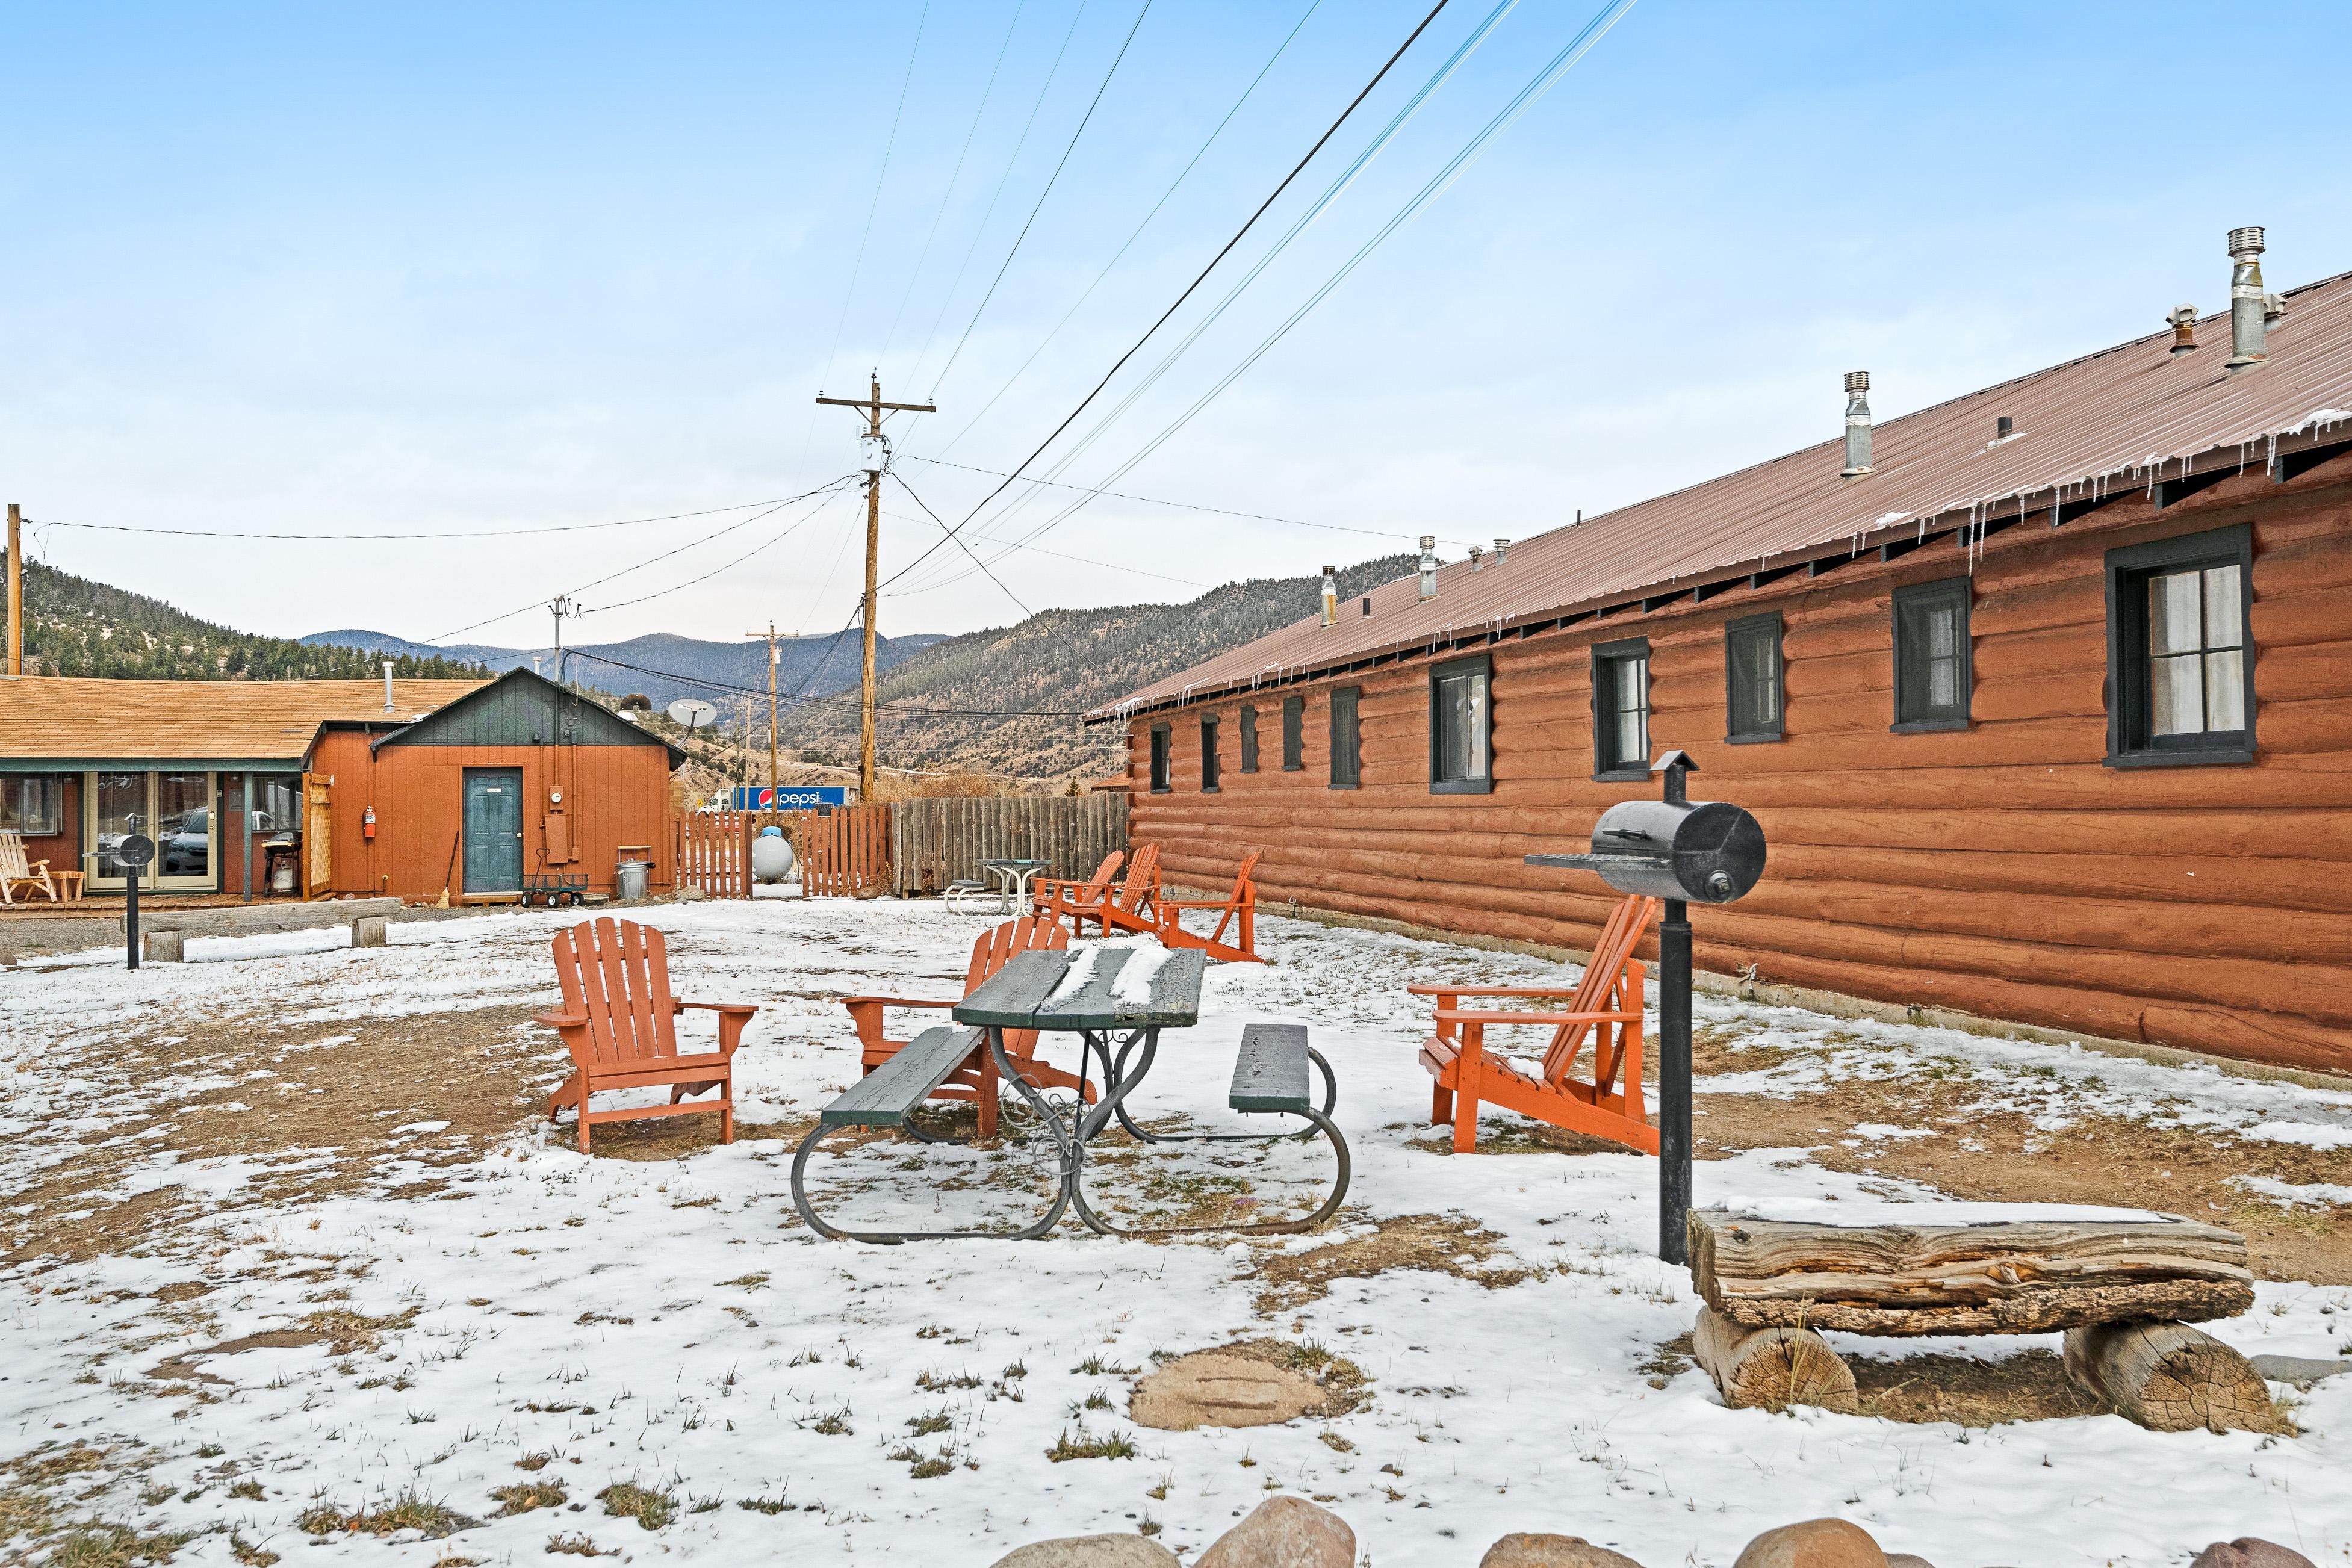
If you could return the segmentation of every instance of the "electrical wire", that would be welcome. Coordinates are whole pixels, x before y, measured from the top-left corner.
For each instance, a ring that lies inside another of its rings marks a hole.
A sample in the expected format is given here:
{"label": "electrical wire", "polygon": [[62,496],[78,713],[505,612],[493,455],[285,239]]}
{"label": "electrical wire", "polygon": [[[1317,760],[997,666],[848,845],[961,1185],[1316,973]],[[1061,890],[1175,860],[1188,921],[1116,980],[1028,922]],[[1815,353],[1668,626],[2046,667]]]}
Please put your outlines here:
{"label": "electrical wire", "polygon": [[[907,703],[877,701],[877,716],[887,711],[896,716],[1083,717],[1087,710],[1000,709],[921,706]],[[753,687],[719,680],[656,669],[581,650],[567,650],[567,654],[644,674],[653,675],[709,690],[757,696],[768,695],[764,687]],[[801,696],[789,699],[796,706],[817,705],[832,706],[862,707],[862,700],[855,697]],[[786,699],[779,697],[780,711]]]}
{"label": "electrical wire", "polygon": [[599,530],[708,517],[790,504],[794,497],[767,499],[672,514],[604,522],[563,524],[507,528],[471,528],[434,531],[401,531],[326,535],[224,529],[178,528],[25,518],[47,528],[178,537],[265,539],[289,542],[323,543],[509,537]]}
{"label": "electrical wire", "polygon": [[[959,540],[976,569],[982,572],[1027,615],[1034,615],[1034,612],[996,575],[990,566],[970,549],[969,544]],[[947,526],[919,496],[895,471],[885,469],[887,476],[904,490],[931,521],[945,531]]]}
{"label": "electrical wire", "polygon": [[[1039,547],[1030,547],[1030,552],[1097,568],[1148,577],[1195,589],[1211,590],[1218,585],[1153,571],[1119,563],[1076,556]],[[908,522],[922,520],[885,510],[882,515],[886,517]],[[892,598],[911,597],[907,592],[888,595]]]}
{"label": "electrical wire", "polygon": [[823,383],[829,383],[840,340],[856,289],[880,198],[885,186],[906,101],[929,8],[929,0],[924,0],[886,144],[885,155],[880,167],[836,327],[835,336],[829,350]]}

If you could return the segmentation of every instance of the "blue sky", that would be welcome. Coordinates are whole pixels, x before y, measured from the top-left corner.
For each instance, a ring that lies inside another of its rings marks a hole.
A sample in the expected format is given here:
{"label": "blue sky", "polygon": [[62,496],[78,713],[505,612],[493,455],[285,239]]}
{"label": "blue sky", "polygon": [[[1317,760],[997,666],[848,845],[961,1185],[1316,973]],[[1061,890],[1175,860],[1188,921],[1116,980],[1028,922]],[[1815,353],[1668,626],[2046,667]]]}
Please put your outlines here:
{"label": "blue sky", "polygon": [[[41,521],[294,533],[453,532],[442,540],[269,543],[36,528],[35,554],[237,625],[290,634],[353,623],[425,639],[575,588],[591,612],[567,637],[835,629],[853,612],[862,507],[828,497],[707,538],[749,512],[540,537],[471,538],[478,530],[639,518],[794,495],[852,469],[852,418],[810,404],[880,370],[889,397],[939,396],[941,413],[892,422],[913,494],[954,523],[996,480],[918,457],[1006,469],[1044,437],[1255,206],[1426,10],[1428,0],[1152,1],[1006,0],[899,0],[859,6],[7,7],[0,16],[9,106],[0,165],[0,494]],[[2226,304],[2226,228],[2267,225],[2274,289],[2352,267],[2339,63],[2352,51],[2352,6],[1770,4],[1643,0],[1259,361],[1116,485],[1119,490],[1324,525],[1260,522],[1100,498],[1001,559],[1069,499],[1048,492],[970,531],[1002,587],[950,546],[892,584],[882,630],[962,632],[1044,606],[1189,597],[1198,585],[1364,558],[1427,530],[1454,541],[1518,537],[1835,434],[1843,371],[1869,367],[1882,418],[2147,331],[2176,303]],[[1521,0],[1319,216],[1061,477],[1094,485],[1143,449],[1304,302],[1593,16],[1600,0]],[[1217,275],[1096,406],[1115,407],[1496,7],[1455,0]],[[905,489],[886,494],[886,572],[940,538]],[[1103,268],[1296,26],[1289,47],[1116,267]],[[467,635],[519,644],[544,639],[544,614],[493,622]],[[1034,206],[1035,221],[967,338],[964,328]],[[1070,137],[1132,27],[1132,43],[1074,148]]]}

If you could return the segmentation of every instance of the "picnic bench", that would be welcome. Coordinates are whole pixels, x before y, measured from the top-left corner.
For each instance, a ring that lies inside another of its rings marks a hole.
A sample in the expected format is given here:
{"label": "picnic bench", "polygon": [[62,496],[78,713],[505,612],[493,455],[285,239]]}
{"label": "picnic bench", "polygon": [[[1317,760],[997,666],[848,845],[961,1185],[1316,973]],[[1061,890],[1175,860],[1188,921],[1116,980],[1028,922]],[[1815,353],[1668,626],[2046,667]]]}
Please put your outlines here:
{"label": "picnic bench", "polygon": [[1816,1217],[1822,1204],[1692,1211],[1686,1236],[1695,1287],[1705,1301],[1694,1336],[1694,1354],[1731,1406],[1810,1403],[1852,1410],[1856,1388],[1851,1370],[1820,1336],[1822,1330],[1891,1336],[2011,1334],[2064,1331],[2064,1364],[2074,1380],[2124,1416],[2157,1430],[2267,1428],[2272,1410],[2263,1378],[2238,1352],[2188,1324],[2244,1312],[2254,1300],[2244,1239],[2222,1228],[2157,1212],[2051,1205],[1856,1204],[1838,1203],[1835,1221]]}
{"label": "picnic bench", "polygon": [[[1351,1165],[1347,1144],[1325,1107],[1312,1103],[1310,1068],[1319,1062],[1328,1086],[1329,1066],[1312,1049],[1304,1025],[1252,1023],[1244,1030],[1226,1102],[1234,1112],[1297,1115],[1330,1143],[1337,1160],[1337,1177],[1325,1202],[1304,1218],[1263,1223],[1127,1229],[1110,1223],[1088,1200],[1084,1185],[1086,1151],[1116,1116],[1134,1133],[1120,1110],[1151,1069],[1164,1030],[1196,1024],[1206,953],[1139,946],[1104,946],[1080,950],[1039,947],[1016,955],[953,1009],[956,1027],[926,1030],[829,1105],[796,1151],[790,1179],[795,1208],[814,1231],[827,1238],[884,1242],[972,1238],[1030,1239],[1048,1234],[1068,1208],[1101,1235],[1148,1236],[1198,1230],[1286,1233],[1309,1229],[1336,1213],[1350,1183]],[[999,1076],[1026,1102],[1056,1155],[1055,1197],[1044,1215],[1014,1229],[909,1232],[847,1230],[821,1218],[809,1197],[805,1175],[823,1139],[845,1128],[905,1128],[909,1114],[945,1082],[982,1040]],[[1017,1067],[1004,1042],[1023,1031],[1078,1035],[1080,1097],[1052,1101]],[[1092,1060],[1103,1071],[1102,1096],[1091,1104],[1082,1096]],[[1201,1134],[1210,1138],[1268,1141],[1269,1134]],[[1154,1141],[1173,1141],[1173,1134],[1145,1135]]]}

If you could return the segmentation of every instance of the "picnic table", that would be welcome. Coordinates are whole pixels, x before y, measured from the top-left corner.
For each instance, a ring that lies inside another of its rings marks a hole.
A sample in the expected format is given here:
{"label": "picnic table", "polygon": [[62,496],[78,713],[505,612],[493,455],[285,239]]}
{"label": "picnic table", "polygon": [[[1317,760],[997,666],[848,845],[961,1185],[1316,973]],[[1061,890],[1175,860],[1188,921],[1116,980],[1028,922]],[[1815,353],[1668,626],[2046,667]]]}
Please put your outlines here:
{"label": "picnic table", "polygon": [[944,894],[950,907],[961,913],[982,913],[971,906],[977,899],[992,895],[996,903],[994,913],[1010,914],[1028,904],[1030,881],[1051,868],[1051,861],[1019,857],[992,857],[978,861],[978,865],[995,883],[992,890],[979,882],[960,881],[950,885]]}
{"label": "picnic table", "polygon": [[[1338,1211],[1349,1182],[1351,1156],[1328,1113],[1336,1093],[1328,1062],[1310,1048],[1305,1025],[1252,1022],[1244,1030],[1228,1098],[1233,1111],[1300,1115],[1310,1124],[1306,1133],[1274,1137],[1324,1136],[1338,1157],[1338,1176],[1326,1202],[1304,1218],[1246,1226],[1212,1226],[1131,1230],[1111,1224],[1089,1203],[1084,1186],[1087,1147],[1115,1120],[1142,1142],[1266,1140],[1265,1134],[1147,1134],[1128,1117],[1126,1106],[1158,1059],[1164,1031],[1195,1027],[1207,956],[1202,951],[1104,945],[1019,953],[951,1010],[957,1027],[929,1030],[827,1107],[796,1155],[791,1176],[795,1206],[813,1229],[827,1237],[878,1241],[976,1237],[1033,1239],[1048,1234],[1069,1208],[1098,1234],[1126,1236],[1171,1234],[1174,1228],[1287,1232],[1309,1229]],[[1018,1230],[868,1233],[837,1229],[818,1218],[808,1202],[803,1177],[810,1155],[826,1134],[848,1126],[904,1126],[906,1117],[983,1039],[999,1080],[1020,1095],[1059,1159],[1055,1200],[1045,1216]],[[1006,1031],[1035,1030],[1039,1054],[1053,1035],[1077,1036],[1080,1091],[1076,1096],[1048,1096],[1024,1076],[1004,1049]],[[1104,1082],[1100,1100],[1087,1103],[1084,1084],[1097,1063]],[[1322,1108],[1310,1095],[1310,1065],[1321,1067],[1327,1087]]]}

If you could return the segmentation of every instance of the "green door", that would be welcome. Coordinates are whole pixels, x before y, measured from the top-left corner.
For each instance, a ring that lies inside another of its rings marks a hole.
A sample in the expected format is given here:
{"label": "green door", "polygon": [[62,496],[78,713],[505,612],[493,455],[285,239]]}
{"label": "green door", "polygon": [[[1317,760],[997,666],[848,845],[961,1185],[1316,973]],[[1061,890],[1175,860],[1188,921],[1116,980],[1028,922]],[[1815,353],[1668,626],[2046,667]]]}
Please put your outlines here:
{"label": "green door", "polygon": [[521,770],[517,768],[467,768],[464,770],[463,851],[464,854],[463,890],[467,893],[520,892],[523,883],[523,822]]}

